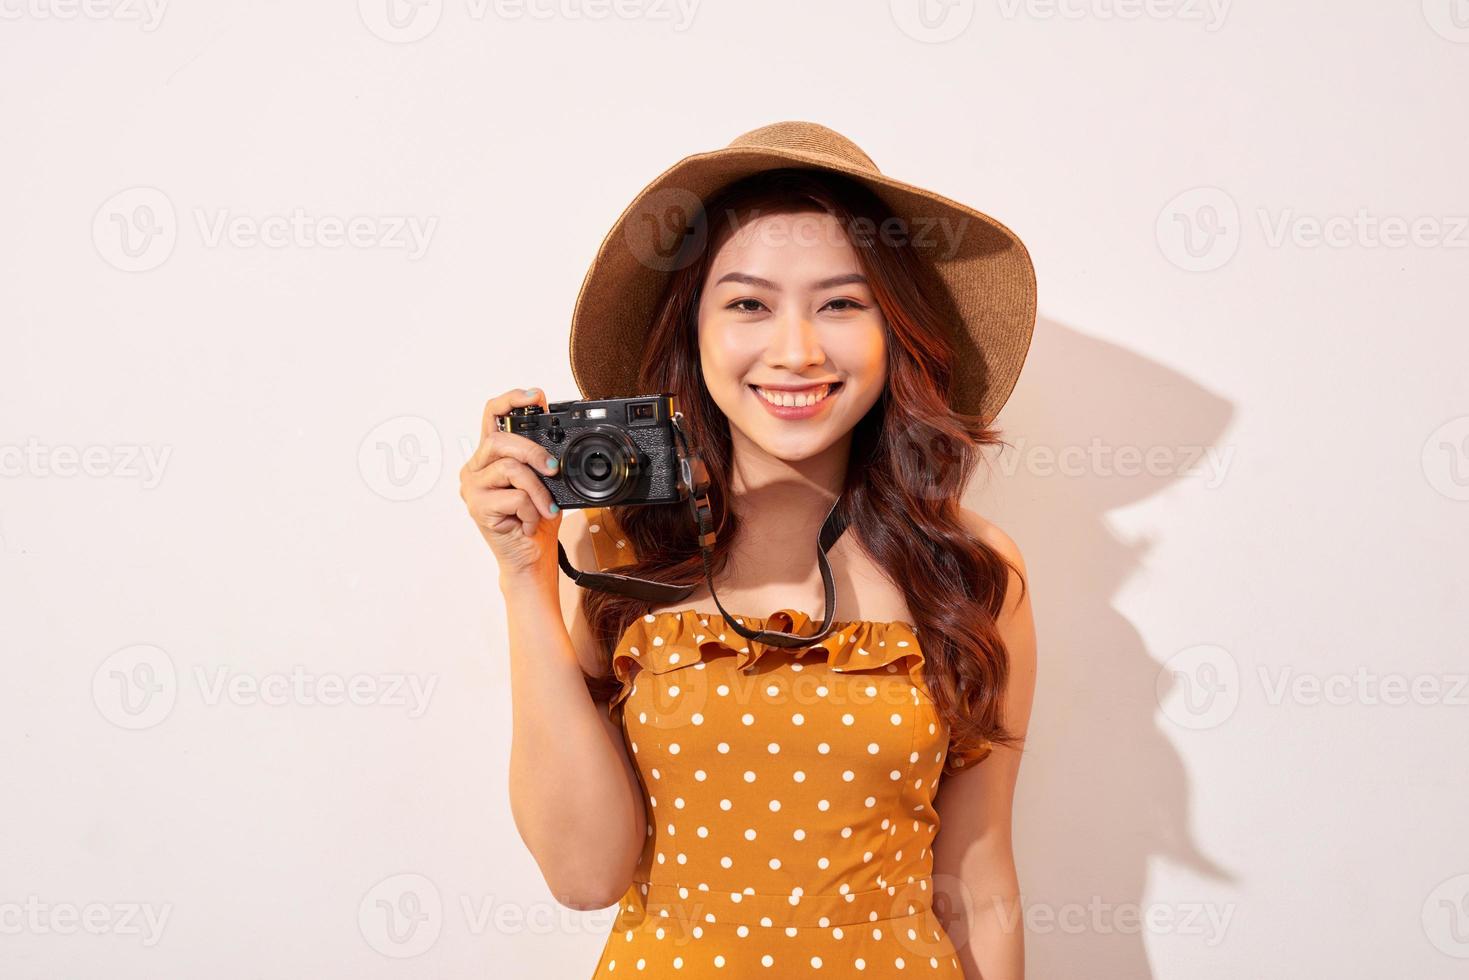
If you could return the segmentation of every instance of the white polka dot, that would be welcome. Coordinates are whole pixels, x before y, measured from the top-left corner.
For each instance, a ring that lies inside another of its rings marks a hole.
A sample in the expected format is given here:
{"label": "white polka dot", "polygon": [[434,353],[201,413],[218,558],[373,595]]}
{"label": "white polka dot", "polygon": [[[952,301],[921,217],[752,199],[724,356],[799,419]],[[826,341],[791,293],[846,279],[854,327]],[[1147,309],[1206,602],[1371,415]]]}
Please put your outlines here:
{"label": "white polka dot", "polygon": [[747,726],[754,724],[755,718],[753,714],[749,713],[744,713],[741,718],[743,724]]}
{"label": "white polka dot", "polygon": [[841,719],[843,724],[849,726],[853,725],[855,722],[855,717],[850,713],[844,713]]}

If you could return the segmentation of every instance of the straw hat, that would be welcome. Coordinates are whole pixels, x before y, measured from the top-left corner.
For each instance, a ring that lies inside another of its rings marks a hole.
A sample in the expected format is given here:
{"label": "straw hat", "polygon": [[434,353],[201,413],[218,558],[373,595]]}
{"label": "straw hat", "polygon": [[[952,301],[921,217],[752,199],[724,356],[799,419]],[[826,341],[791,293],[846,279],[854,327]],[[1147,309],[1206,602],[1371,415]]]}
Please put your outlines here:
{"label": "straw hat", "polygon": [[685,157],[644,187],[607,233],[583,282],[573,314],[570,339],[570,360],[574,377],[584,399],[636,396],[639,357],[669,273],[696,260],[709,232],[702,205],[715,192],[735,180],[763,170],[786,167],[816,168],[845,174],[865,184],[883,200],[900,222],[900,229],[948,291],[927,291],[954,326],[953,409],[992,421],[1009,396],[1028,351],[1036,316],[1036,279],[1028,251],[1018,237],[998,220],[933,192],[885,176],[857,144],[823,125],[791,120],[762,127],[739,136],[726,147]]}

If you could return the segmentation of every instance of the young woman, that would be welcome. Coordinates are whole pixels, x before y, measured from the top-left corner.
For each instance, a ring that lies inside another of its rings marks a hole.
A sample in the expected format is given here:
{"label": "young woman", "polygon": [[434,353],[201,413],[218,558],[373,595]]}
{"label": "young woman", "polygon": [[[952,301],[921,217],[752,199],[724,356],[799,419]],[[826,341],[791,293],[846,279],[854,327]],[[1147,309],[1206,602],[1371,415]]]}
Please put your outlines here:
{"label": "young woman", "polygon": [[[539,475],[557,474],[558,461],[530,440],[496,430],[496,419],[518,405],[548,404],[540,389],[512,389],[486,404],[483,443],[461,473],[462,497],[498,560],[509,620],[514,715],[510,796],[516,824],[558,900],[577,909],[620,908],[594,976],[725,977],[848,974],[1014,980],[1024,975],[1019,890],[1011,843],[1011,805],[1035,682],[1035,640],[1023,559],[1010,537],[959,501],[984,448],[1000,441],[990,423],[1018,377],[1034,321],[1034,273],[1020,240],[992,218],[883,175],[852,142],[814,123],[780,123],[745,135],[723,150],[687,158],[644,191],[614,227],[584,285],[573,324],[572,365],[585,398],[671,392],[709,472],[717,537],[712,564],[717,599],[742,626],[814,635],[825,611],[816,554],[819,529],[835,503],[848,524],[827,553],[838,593],[836,627],[809,646],[783,647],[745,638],[720,612],[706,586],[697,537],[685,505],[583,508],[562,519]],[[558,571],[558,540],[574,566],[699,587],[683,602],[657,609],[625,596],[580,589]]]}

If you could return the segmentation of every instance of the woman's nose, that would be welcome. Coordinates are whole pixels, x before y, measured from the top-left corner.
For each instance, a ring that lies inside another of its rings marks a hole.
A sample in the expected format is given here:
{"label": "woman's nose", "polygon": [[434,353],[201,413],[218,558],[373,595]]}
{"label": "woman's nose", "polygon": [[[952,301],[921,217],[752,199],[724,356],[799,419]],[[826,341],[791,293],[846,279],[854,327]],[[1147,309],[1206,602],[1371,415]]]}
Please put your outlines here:
{"label": "woman's nose", "polygon": [[819,342],[819,334],[810,317],[799,311],[790,311],[778,317],[766,351],[766,362],[772,366],[798,370],[808,365],[824,363],[825,356]]}

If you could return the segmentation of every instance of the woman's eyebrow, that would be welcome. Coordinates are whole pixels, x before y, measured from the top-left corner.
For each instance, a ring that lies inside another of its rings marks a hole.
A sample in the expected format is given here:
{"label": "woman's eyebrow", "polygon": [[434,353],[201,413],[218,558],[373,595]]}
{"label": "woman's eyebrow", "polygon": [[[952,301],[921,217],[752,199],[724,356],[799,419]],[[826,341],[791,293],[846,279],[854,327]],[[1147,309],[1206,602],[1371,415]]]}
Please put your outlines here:
{"label": "woman's eyebrow", "polygon": [[[716,286],[727,282],[736,282],[767,289],[779,291],[777,284],[758,276],[736,271],[725,274],[715,284]],[[848,273],[822,280],[813,284],[813,289],[822,290],[849,284],[857,284],[868,285],[868,281],[862,273]]]}

